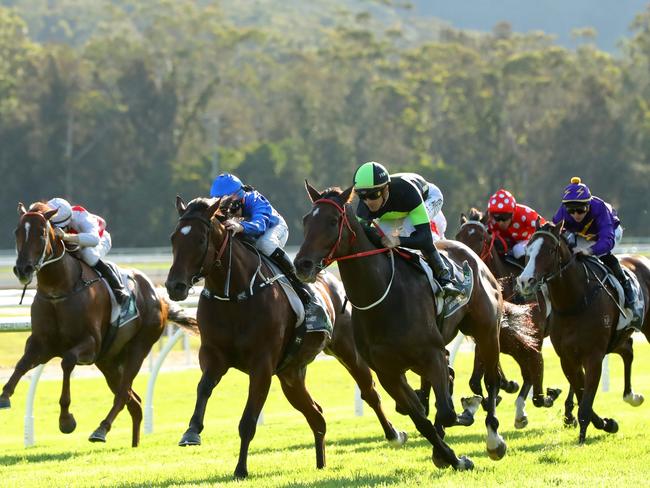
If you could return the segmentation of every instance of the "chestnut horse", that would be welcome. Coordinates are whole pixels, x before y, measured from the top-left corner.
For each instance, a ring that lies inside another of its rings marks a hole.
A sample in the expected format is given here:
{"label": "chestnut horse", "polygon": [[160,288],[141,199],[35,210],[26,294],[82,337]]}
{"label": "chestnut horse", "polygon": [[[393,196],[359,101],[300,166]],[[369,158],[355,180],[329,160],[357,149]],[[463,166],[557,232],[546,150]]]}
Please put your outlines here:
{"label": "chestnut horse", "polygon": [[[619,317],[619,306],[614,301],[611,290],[606,289],[602,284],[603,274],[601,269],[575,256],[562,234],[562,224],[554,225],[549,223],[545,225],[532,236],[527,247],[528,264],[516,281],[522,293],[529,294],[545,283],[548,287],[551,310],[549,320],[551,341],[560,359],[563,371],[578,399],[579,444],[585,443],[587,428],[590,422],[598,429],[614,434],[619,429],[615,420],[599,417],[592,409],[601,375],[602,361],[606,354],[614,351],[616,347],[630,338],[630,330],[617,331],[616,327]],[[621,264],[633,271],[640,283],[646,305],[650,297],[650,261],[640,256],[626,256],[621,259]],[[647,307],[641,329],[650,340],[650,315]],[[573,421],[572,404],[565,409],[565,422],[570,425]]]}
{"label": "chestnut horse", "polygon": [[70,398],[70,376],[74,366],[94,364],[104,375],[109,387],[115,395],[113,405],[108,414],[89,438],[93,442],[104,442],[116,416],[126,406],[132,418],[132,447],[139,445],[142,416],[141,398],[132,388],[132,383],[150,349],[160,337],[168,319],[196,332],[196,320],[185,315],[181,309],[158,296],[151,282],[140,272],[133,270],[136,305],[140,315],[128,323],[115,335],[111,345],[107,343],[111,314],[111,299],[107,287],[102,284],[96,272],[66,249],[64,242],[55,236],[50,220],[57,211],[38,201],[27,212],[22,203],[18,205],[19,221],[15,232],[17,256],[14,272],[22,284],[28,285],[36,275],[37,289],[31,309],[31,334],[26,343],[25,351],[0,396],[0,408],[9,408],[11,397],[19,380],[27,371],[56,357],[62,357],[63,383],[60,405],[59,429],[64,433],[72,433],[76,427],[74,416],[69,412]]}
{"label": "chestnut horse", "polygon": [[[352,188],[342,191],[336,187],[320,193],[306,182],[307,191],[314,207],[303,219],[305,238],[294,261],[299,278],[312,283],[322,268],[337,260],[346,293],[353,306],[352,319],[355,339],[360,353],[376,373],[381,384],[395,400],[399,407],[409,415],[418,430],[433,446],[432,459],[437,467],[453,466],[457,470],[473,469],[473,462],[464,456],[459,458],[443,440],[444,430],[437,427],[457,425],[458,420],[450,394],[449,373],[445,347],[459,331],[476,338],[486,368],[487,400],[487,449],[491,459],[500,459],[505,455],[506,445],[498,432],[498,422],[495,412],[499,381],[498,371],[499,341],[498,337],[502,308],[501,292],[498,284],[483,262],[463,244],[447,241],[436,242],[439,249],[457,263],[467,261],[473,272],[473,288],[469,302],[442,324],[436,323],[436,308],[432,291],[425,275],[387,249],[377,249],[367,237],[350,204]],[[432,385],[436,398],[436,426],[430,422],[418,397],[406,380],[405,373],[412,370]]]}
{"label": "chestnut horse", "polygon": [[[537,407],[551,407],[562,390],[549,388],[545,396],[543,388],[543,357],[541,352],[546,320],[537,303],[531,303],[526,311],[529,316],[528,327],[525,332],[526,337],[522,340],[520,331],[513,327],[505,327],[501,329],[500,338],[501,352],[512,356],[519,366],[524,381],[516,401],[515,428],[524,428],[529,423],[525,410],[525,403],[531,388],[533,389],[533,404]],[[469,219],[462,213],[459,230],[454,238],[470,247],[485,262],[490,270],[502,285],[502,291],[507,300],[517,303],[526,302],[516,290],[514,281],[523,268],[502,258],[501,242],[488,229],[485,215],[473,207],[469,213]],[[474,393],[481,394],[482,365],[478,354],[476,354],[470,386]]]}
{"label": "chestnut horse", "polygon": [[[187,205],[177,196],[178,225],[172,235],[173,261],[166,284],[171,300],[184,300],[191,287],[201,278],[205,278],[205,284],[199,300],[197,318],[201,336],[199,355],[202,376],[198,385],[196,406],[188,428],[179,445],[199,445],[207,402],[213,390],[229,368],[233,367],[248,374],[250,379],[247,402],[239,426],[241,442],[238,462],[234,474],[238,479],[248,476],[247,461],[248,448],[255,434],[257,420],[267,397],[273,374],[277,374],[283,391],[290,404],[304,415],[314,435],[317,469],[325,466],[324,441],[326,426],[321,407],[312,399],[305,386],[306,365],[323,349],[337,358],[351,374],[359,386],[362,397],[374,410],[391,445],[397,448],[406,442],[406,434],[396,430],[386,418],[369,369],[356,350],[351,328],[349,311],[345,310],[340,282],[329,274],[320,275],[315,291],[331,302],[334,328],[331,340],[325,331],[314,331],[306,333],[298,350],[286,357],[295,342],[296,316],[285,293],[277,282],[269,282],[260,275],[271,277],[275,274],[264,262],[253,245],[231,235],[222,224],[226,217],[220,213],[220,200],[199,198],[193,200]],[[227,298],[229,288],[235,292],[231,299]]]}

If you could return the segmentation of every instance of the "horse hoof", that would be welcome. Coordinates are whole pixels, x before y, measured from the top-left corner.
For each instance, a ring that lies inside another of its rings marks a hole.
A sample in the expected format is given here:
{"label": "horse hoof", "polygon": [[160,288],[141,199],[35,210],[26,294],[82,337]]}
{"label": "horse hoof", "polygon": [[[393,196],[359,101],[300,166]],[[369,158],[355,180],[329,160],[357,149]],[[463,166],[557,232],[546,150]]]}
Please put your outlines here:
{"label": "horse hoof", "polygon": [[76,428],[77,424],[72,414],[64,417],[59,418],[59,428],[61,432],[65,434],[69,434],[73,432]]}
{"label": "horse hoof", "polygon": [[473,470],[474,466],[474,464],[471,460],[471,459],[463,455],[464,456],[460,456],[458,464],[453,468],[458,471]]}
{"label": "horse hoof", "polygon": [[88,440],[91,442],[100,442],[105,443],[106,441],[106,431],[102,428],[100,427],[91,434]]}
{"label": "horse hoof", "polygon": [[398,431],[397,433],[397,437],[395,439],[391,439],[387,442],[389,442],[389,446],[393,448],[399,448],[403,446],[407,442],[408,436],[406,432],[402,431]]}
{"label": "horse hoof", "polygon": [[467,411],[473,416],[478,410],[481,405],[482,397],[478,395],[474,395],[470,397],[465,397],[461,398],[461,405],[463,409]]}
{"label": "horse hoof", "polygon": [[507,449],[506,443],[502,441],[499,444],[495,449],[487,449],[488,454],[490,458],[491,459],[496,461],[500,460],[505,456]]}
{"label": "horse hoof", "polygon": [[603,429],[604,431],[612,434],[617,433],[619,429],[619,427],[617,423],[614,419],[604,418],[604,424],[605,422]]}
{"label": "horse hoof", "polygon": [[8,409],[11,407],[11,403],[9,398],[4,398],[0,397],[0,409]]}
{"label": "horse hoof", "polygon": [[248,477],[248,472],[246,468],[241,469],[238,467],[237,467],[234,473],[234,478],[237,479],[244,479]]}
{"label": "horse hoof", "polygon": [[522,429],[528,426],[528,420],[527,416],[522,416],[524,417],[516,418],[515,421],[514,425],[516,429]]}
{"label": "horse hoof", "polygon": [[436,467],[440,469],[444,469],[450,466],[450,463],[446,460],[437,456],[436,455],[435,448],[432,449],[432,454],[431,458],[433,463]]}
{"label": "horse hoof", "polygon": [[517,382],[515,381],[508,381],[506,384],[505,388],[503,389],[505,392],[510,394],[515,393],[519,390],[519,386]]}
{"label": "horse hoof", "polygon": [[547,388],[547,396],[551,398],[553,401],[557,399],[560,395],[562,392],[562,390],[558,388]]}
{"label": "horse hoof", "polygon": [[624,396],[624,401],[630,405],[634,407],[640,406],[644,401],[644,398],[642,394],[637,394],[632,392]]}
{"label": "horse hoof", "polygon": [[[188,446],[196,446],[201,445],[201,439],[199,434],[193,431],[189,430],[184,433],[178,445],[183,447]],[[236,477],[236,472],[235,475]]]}
{"label": "horse hoof", "polygon": [[577,427],[578,423],[576,418],[574,417],[565,417],[564,420],[564,426],[568,428],[573,428]]}

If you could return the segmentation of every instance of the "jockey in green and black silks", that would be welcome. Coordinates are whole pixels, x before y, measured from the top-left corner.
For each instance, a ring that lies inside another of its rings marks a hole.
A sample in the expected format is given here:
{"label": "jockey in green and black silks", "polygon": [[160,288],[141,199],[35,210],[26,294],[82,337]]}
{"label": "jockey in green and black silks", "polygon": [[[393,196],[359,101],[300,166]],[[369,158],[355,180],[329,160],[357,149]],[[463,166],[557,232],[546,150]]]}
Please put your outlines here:
{"label": "jockey in green and black silks", "polygon": [[[388,248],[399,246],[420,250],[446,293],[452,296],[460,293],[453,285],[450,273],[434,244],[432,233],[432,223],[441,209],[443,201],[440,190],[419,175],[412,173],[399,173],[390,175],[384,166],[376,162],[368,162],[363,164],[356,170],[353,183],[355,191],[359,198],[356,215],[363,224],[370,239],[374,242]],[[380,238],[370,224],[377,219],[385,234]]]}

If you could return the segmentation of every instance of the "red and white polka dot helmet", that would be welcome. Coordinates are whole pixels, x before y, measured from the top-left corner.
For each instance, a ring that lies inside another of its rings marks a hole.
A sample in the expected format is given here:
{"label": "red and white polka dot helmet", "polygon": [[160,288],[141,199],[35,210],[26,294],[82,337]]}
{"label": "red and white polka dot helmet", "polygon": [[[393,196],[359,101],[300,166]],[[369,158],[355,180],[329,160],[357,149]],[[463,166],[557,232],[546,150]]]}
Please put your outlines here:
{"label": "red and white polka dot helmet", "polygon": [[508,191],[503,189],[499,189],[495,194],[490,197],[488,204],[488,211],[492,214],[514,213],[516,208],[516,203],[515,199],[512,194]]}

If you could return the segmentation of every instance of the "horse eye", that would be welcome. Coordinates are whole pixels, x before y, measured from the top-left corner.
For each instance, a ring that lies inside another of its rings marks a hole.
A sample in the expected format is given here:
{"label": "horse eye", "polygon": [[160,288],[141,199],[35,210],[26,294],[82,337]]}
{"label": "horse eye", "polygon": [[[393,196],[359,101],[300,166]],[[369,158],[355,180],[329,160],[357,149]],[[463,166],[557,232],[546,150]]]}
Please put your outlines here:
{"label": "horse eye", "polygon": [[338,224],[338,219],[333,218],[333,219],[330,220],[329,223],[330,226],[337,226]]}

